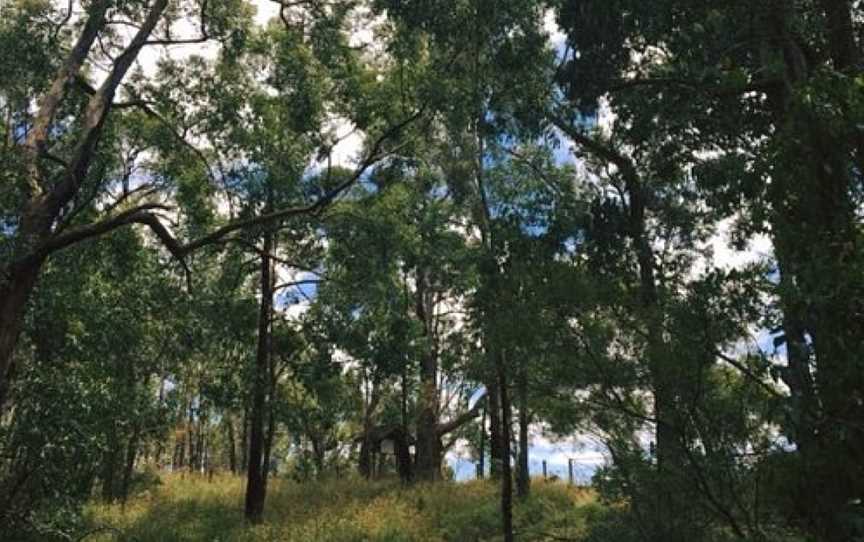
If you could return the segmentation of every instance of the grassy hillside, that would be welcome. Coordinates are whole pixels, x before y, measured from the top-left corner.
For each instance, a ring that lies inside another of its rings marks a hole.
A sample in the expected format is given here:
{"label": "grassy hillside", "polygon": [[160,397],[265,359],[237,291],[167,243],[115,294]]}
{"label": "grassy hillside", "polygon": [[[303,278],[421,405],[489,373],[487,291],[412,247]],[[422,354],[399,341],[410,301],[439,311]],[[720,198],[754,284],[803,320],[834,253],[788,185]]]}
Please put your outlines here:
{"label": "grassy hillside", "polygon": [[[244,481],[238,477],[216,476],[212,481],[194,476],[167,475],[160,484],[130,500],[124,508],[119,505],[93,505],[88,510],[88,519],[93,529],[104,528],[88,537],[88,541],[128,540],[141,542],[200,541],[298,541],[347,542],[351,541],[426,542],[497,540],[499,521],[497,487],[490,482],[445,483],[404,488],[394,482],[369,482],[351,479],[301,484],[286,480],[273,480],[270,485],[265,520],[260,526],[245,527],[242,513]],[[579,539],[585,535],[587,521],[601,509],[591,492],[562,484],[536,480],[531,498],[517,504],[514,520],[521,540]]]}

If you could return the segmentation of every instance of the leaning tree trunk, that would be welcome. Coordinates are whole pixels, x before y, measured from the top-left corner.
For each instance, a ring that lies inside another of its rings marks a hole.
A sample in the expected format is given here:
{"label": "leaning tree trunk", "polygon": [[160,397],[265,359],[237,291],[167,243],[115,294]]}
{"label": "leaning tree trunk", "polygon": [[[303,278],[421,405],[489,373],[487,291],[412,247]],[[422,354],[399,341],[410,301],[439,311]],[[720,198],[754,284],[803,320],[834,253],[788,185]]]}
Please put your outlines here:
{"label": "leaning tree trunk", "polygon": [[270,254],[272,250],[272,234],[268,233],[264,237],[263,251],[261,257],[261,271],[260,284],[261,296],[259,310],[257,355],[254,366],[251,421],[245,504],[245,518],[252,523],[260,523],[263,513],[266,491],[263,460],[264,448],[265,397],[268,383],[270,344],[270,328],[273,298],[272,291]]}

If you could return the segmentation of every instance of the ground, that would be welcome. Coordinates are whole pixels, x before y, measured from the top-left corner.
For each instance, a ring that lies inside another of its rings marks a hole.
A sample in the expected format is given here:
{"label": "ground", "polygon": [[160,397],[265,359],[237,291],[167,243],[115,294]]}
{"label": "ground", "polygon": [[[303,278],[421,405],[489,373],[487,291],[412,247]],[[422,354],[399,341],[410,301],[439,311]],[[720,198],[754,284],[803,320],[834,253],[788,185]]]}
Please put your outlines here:
{"label": "ground", "polygon": [[[265,517],[262,525],[246,527],[242,513],[244,481],[240,478],[227,475],[215,476],[211,482],[205,477],[173,474],[161,477],[161,482],[131,498],[126,505],[91,505],[86,515],[93,531],[86,541],[185,542],[271,541],[372,542],[500,541],[499,495],[496,484],[486,481],[461,483],[449,482],[405,488],[394,481],[371,482],[355,479],[300,483],[276,478],[270,482]],[[599,507],[592,492],[562,483],[534,480],[531,498],[517,503],[514,520],[519,540],[579,540],[585,535],[586,523]]]}

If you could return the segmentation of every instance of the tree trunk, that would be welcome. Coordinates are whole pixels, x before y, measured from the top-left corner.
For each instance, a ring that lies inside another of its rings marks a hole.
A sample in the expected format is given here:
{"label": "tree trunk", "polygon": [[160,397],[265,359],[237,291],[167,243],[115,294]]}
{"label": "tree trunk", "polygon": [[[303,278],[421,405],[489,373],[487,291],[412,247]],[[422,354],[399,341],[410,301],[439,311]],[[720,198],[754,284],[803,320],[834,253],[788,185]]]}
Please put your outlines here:
{"label": "tree trunk", "polygon": [[412,463],[408,441],[408,433],[403,429],[394,432],[394,450],[396,455],[397,467],[400,477],[403,483],[410,483],[413,479],[413,474]]}
{"label": "tree trunk", "polygon": [[501,409],[501,449],[503,456],[503,460],[501,464],[501,505],[503,534],[505,542],[514,542],[512,507],[513,498],[512,477],[510,458],[510,431],[512,420],[508,386],[507,371],[503,354],[496,356]]}
{"label": "tree trunk", "polygon": [[518,372],[518,380],[517,384],[518,388],[519,414],[519,442],[518,459],[517,482],[517,496],[521,498],[529,496],[530,488],[529,457],[529,432],[530,414],[528,408],[528,382],[526,369],[522,366]]}
{"label": "tree trunk", "polygon": [[195,445],[194,418],[194,409],[192,405],[192,401],[190,398],[188,412],[187,429],[186,436],[188,451],[188,469],[190,474],[194,473],[197,458],[196,454]]}
{"label": "tree trunk", "polygon": [[437,429],[438,421],[437,404],[438,398],[437,381],[437,363],[427,358],[421,363],[420,404],[420,409],[417,420],[417,434],[415,472],[417,479],[428,481],[439,480],[441,475],[442,445]]}
{"label": "tree trunk", "polygon": [[325,455],[324,444],[319,436],[310,436],[310,441],[312,445],[313,459],[315,465],[317,478],[321,479],[324,472]]}
{"label": "tree trunk", "polygon": [[[482,479],[485,475],[485,457],[486,449],[485,451],[486,435],[486,420],[488,407],[484,406],[482,411],[479,440],[479,454],[477,472],[478,478]],[[488,391],[487,393],[486,405],[488,405]]]}
{"label": "tree trunk", "polygon": [[275,436],[276,426],[275,416],[272,403],[272,395],[268,401],[268,416],[267,427],[264,446],[263,463],[263,481],[266,495],[266,490],[271,468],[271,459],[272,447]]}
{"label": "tree trunk", "polygon": [[504,456],[502,447],[501,408],[499,398],[499,392],[497,378],[493,378],[491,382],[486,385],[488,392],[489,435],[489,474],[491,479],[498,479],[501,475],[502,464]]}
{"label": "tree trunk", "polygon": [[197,450],[197,457],[196,468],[199,473],[203,473],[206,466],[206,443],[205,428],[207,427],[206,420],[203,416],[203,414],[199,414],[198,428],[196,448]]}
{"label": "tree trunk", "polygon": [[239,447],[240,453],[240,467],[241,471],[246,472],[248,471],[248,459],[249,441],[248,437],[249,431],[249,410],[248,406],[244,406]]}
{"label": "tree trunk", "polygon": [[[788,4],[780,3],[769,16],[771,35],[765,46],[777,48],[785,62],[784,84],[767,95],[776,128],[776,169],[767,193],[772,210],[770,218],[774,252],[782,275],[778,294],[784,315],[783,323],[788,355],[784,381],[789,385],[793,411],[793,428],[799,459],[799,513],[806,517],[816,537],[830,542],[848,540],[852,535],[842,511],[864,485],[864,433],[859,422],[864,416],[864,371],[860,362],[860,346],[864,341],[864,325],[860,316],[864,302],[864,286],[859,273],[862,236],[852,193],[857,181],[854,171],[864,154],[864,135],[856,131],[857,137],[838,136],[833,126],[819,112],[795,102],[795,90],[809,83],[814,67],[808,66],[791,29],[795,15]],[[854,37],[850,2],[843,0],[820,0],[817,4],[824,18],[828,49],[834,69],[853,76],[860,71],[860,53]],[[809,368],[815,362],[815,375]]]}
{"label": "tree trunk", "polygon": [[175,436],[174,449],[172,459],[172,471],[175,472],[183,467],[183,452],[184,448],[181,440],[177,440]]}
{"label": "tree trunk", "polygon": [[110,445],[110,450],[103,455],[103,462],[101,480],[102,484],[101,489],[102,500],[106,503],[110,503],[114,501],[116,494],[115,486],[116,484],[115,479],[117,458],[116,443],[112,442]]}
{"label": "tree trunk", "polygon": [[258,343],[252,385],[252,405],[245,505],[245,518],[252,523],[259,523],[262,518],[266,493],[265,475],[263,461],[265,441],[264,429],[265,415],[265,397],[268,385],[268,374],[270,347],[270,329],[273,297],[271,287],[271,264],[269,255],[272,250],[272,234],[265,233],[261,261],[260,289],[261,293],[258,327]]}
{"label": "tree trunk", "polygon": [[230,469],[232,474],[237,474],[236,441],[234,431],[233,417],[230,416],[226,418],[227,439],[228,441],[229,463]]}
{"label": "tree trunk", "polygon": [[372,475],[371,441],[370,440],[369,429],[365,429],[358,456],[358,470],[361,476],[367,479],[371,479]]}
{"label": "tree trunk", "polygon": [[[439,413],[437,379],[438,375],[438,355],[430,344],[424,354],[420,364],[420,392],[418,400],[417,432],[415,474],[418,480],[433,481],[439,480],[441,476],[442,446],[438,430]],[[430,343],[434,340],[431,321],[432,317],[426,273],[422,270],[418,270],[416,280],[415,307],[416,316],[423,326],[425,337]]]}
{"label": "tree trunk", "polygon": [[[11,268],[0,267],[0,418],[5,411],[9,388],[14,371],[13,362],[15,350],[22,327],[29,298],[35,287],[43,262],[40,260],[28,265]],[[10,277],[5,281],[1,278],[8,272]]]}
{"label": "tree trunk", "polygon": [[140,426],[136,425],[132,435],[129,440],[127,447],[127,451],[120,496],[122,504],[125,506],[129,495],[130,484],[134,470],[134,466],[138,450],[140,435]]}

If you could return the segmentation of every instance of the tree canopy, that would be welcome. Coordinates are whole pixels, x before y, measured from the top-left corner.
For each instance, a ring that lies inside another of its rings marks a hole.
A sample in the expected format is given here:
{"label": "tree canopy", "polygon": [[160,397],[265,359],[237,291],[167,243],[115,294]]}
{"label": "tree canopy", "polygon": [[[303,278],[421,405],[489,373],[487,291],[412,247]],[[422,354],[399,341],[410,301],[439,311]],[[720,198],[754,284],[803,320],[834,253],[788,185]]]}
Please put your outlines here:
{"label": "tree canopy", "polygon": [[860,0],[658,0],[335,0],[8,0],[0,5],[0,531],[17,540],[73,539],[86,534],[83,506],[94,500],[123,502],[160,473],[230,471],[246,478],[244,517],[253,524],[262,522],[269,480],[278,475],[305,483],[330,477],[398,478],[405,484],[446,483],[458,454],[500,486],[500,536],[523,540],[512,506],[530,496],[532,442],[577,436],[594,438],[606,458],[591,480],[608,516],[585,540],[816,540],[864,540],[864,5]]}

